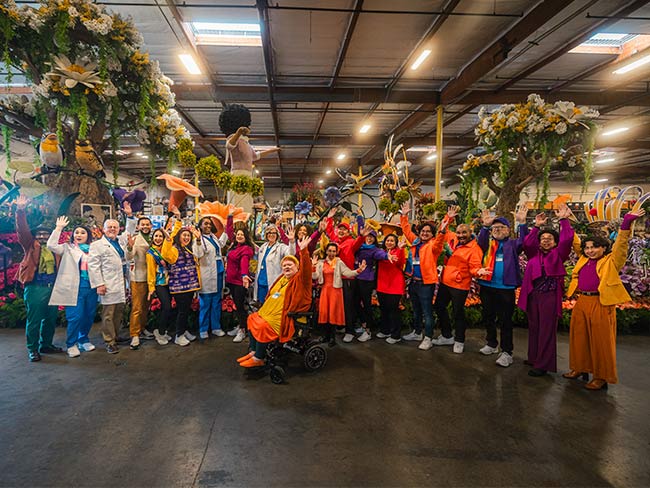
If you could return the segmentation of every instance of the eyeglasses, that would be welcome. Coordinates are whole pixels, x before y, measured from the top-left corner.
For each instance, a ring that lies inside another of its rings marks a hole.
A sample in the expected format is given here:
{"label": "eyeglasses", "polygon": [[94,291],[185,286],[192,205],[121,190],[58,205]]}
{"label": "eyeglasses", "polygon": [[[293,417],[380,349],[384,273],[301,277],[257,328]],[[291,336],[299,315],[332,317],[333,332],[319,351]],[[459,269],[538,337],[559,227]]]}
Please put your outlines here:
{"label": "eyeglasses", "polygon": [[498,226],[493,226],[492,225],[491,230],[498,230],[496,231],[507,229],[507,227],[505,226],[500,225]]}

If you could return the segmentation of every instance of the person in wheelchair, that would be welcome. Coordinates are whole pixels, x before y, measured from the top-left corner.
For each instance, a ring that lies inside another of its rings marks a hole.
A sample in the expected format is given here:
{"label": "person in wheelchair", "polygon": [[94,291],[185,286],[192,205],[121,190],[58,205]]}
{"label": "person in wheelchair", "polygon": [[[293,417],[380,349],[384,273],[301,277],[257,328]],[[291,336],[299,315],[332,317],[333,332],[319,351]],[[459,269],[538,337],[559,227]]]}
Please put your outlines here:
{"label": "person in wheelchair", "polygon": [[286,255],[281,262],[282,274],[276,280],[270,288],[265,302],[259,310],[249,316],[247,322],[250,335],[249,353],[237,359],[239,365],[246,368],[259,367],[265,365],[266,350],[269,343],[276,341],[283,343],[290,341],[294,334],[294,328],[293,319],[290,314],[310,311],[312,296],[312,268],[308,247],[311,237],[301,239],[298,243],[300,262],[294,255]]}

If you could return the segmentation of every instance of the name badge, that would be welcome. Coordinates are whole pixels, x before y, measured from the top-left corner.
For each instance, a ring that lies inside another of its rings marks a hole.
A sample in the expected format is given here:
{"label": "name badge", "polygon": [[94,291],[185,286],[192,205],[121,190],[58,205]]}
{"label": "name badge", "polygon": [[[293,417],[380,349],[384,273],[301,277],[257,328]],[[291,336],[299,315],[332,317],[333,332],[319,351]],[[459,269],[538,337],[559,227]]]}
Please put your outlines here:
{"label": "name badge", "polygon": [[276,299],[280,297],[280,293],[277,292],[271,295],[273,296],[270,296],[274,299]]}
{"label": "name badge", "polygon": [[503,262],[503,256],[496,256],[496,257],[495,261],[498,262]]}
{"label": "name badge", "polygon": [[420,265],[420,260],[418,259],[414,259],[412,262],[413,265]]}

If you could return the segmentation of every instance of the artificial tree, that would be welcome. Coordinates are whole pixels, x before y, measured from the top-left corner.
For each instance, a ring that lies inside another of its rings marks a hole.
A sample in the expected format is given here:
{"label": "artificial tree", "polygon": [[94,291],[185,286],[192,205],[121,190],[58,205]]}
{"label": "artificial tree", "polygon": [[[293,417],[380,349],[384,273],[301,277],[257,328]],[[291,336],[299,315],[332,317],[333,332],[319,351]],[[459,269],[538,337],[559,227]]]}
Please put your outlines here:
{"label": "artificial tree", "polygon": [[550,172],[574,173],[583,172],[585,187],[591,176],[591,156],[597,127],[594,121],[600,113],[587,107],[576,107],[573,102],[558,101],[552,104],[546,103],[538,94],[531,94],[525,103],[503,105],[490,114],[482,107],[479,112],[479,122],[475,130],[478,142],[486,152],[480,156],[470,155],[462,168],[463,186],[468,200],[476,202],[479,189],[484,182],[498,197],[496,212],[500,215],[511,217],[511,213],[516,207],[522,191],[534,180],[537,185],[537,200],[544,204],[547,198]]}

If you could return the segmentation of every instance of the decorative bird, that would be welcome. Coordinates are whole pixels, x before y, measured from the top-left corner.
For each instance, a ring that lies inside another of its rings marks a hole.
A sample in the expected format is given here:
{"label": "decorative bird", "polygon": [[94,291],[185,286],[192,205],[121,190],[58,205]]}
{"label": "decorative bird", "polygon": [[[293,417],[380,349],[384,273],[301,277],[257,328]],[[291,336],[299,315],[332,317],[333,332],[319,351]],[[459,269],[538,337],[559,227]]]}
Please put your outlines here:
{"label": "decorative bird", "polygon": [[49,169],[55,169],[62,166],[65,155],[64,151],[57,137],[56,133],[48,133],[43,136],[39,145],[39,156],[42,163],[44,165]]}
{"label": "decorative bird", "polygon": [[81,141],[77,140],[75,146],[75,154],[76,160],[82,170],[97,178],[105,178],[106,174],[105,175],[103,162],[100,156],[94,149],[90,140],[86,139]]}
{"label": "decorative bird", "polygon": [[346,183],[343,189],[349,190],[347,189],[357,192],[361,191],[363,187],[369,183],[376,176],[381,172],[382,168],[380,167],[374,169],[374,170],[367,174],[358,175],[343,169],[338,168],[335,170],[338,176],[343,179]]}

